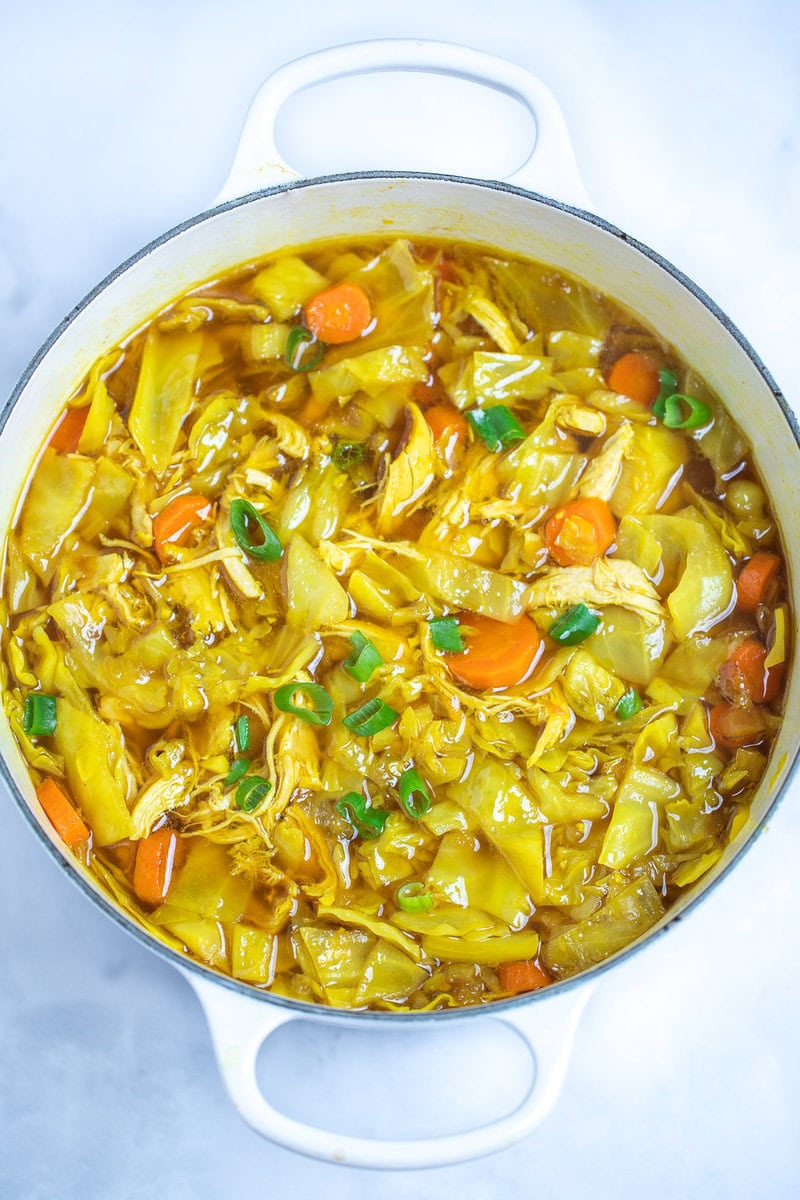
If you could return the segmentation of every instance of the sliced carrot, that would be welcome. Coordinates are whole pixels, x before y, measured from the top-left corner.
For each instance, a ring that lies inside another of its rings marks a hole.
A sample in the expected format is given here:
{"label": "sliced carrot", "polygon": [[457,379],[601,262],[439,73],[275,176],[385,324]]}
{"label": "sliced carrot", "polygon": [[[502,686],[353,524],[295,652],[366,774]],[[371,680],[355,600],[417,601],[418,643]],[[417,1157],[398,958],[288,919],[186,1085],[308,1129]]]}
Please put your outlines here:
{"label": "sliced carrot", "polygon": [[186,545],[193,531],[211,516],[214,506],[207,498],[197,494],[189,493],[177,497],[166,506],[153,520],[153,531],[155,548],[160,560],[165,563],[169,558],[168,545]]}
{"label": "sliced carrot", "polygon": [[461,682],[475,689],[507,688],[522,682],[532,670],[543,649],[543,639],[537,627],[529,617],[524,615],[512,625],[482,616],[470,615],[465,617],[460,627],[466,643],[466,650],[460,654],[448,654],[446,660],[452,674]]}
{"label": "sliced carrot", "polygon": [[649,356],[640,352],[632,352],[624,355],[615,362],[608,376],[608,384],[611,389],[643,404],[650,404],[657,399],[660,391],[659,368]]}
{"label": "sliced carrot", "polygon": [[340,344],[355,340],[366,330],[372,319],[371,303],[366,292],[357,284],[342,282],[326,289],[314,296],[305,306],[306,324],[319,341],[329,344]]}
{"label": "sliced carrot", "polygon": [[459,410],[448,404],[442,405],[438,404],[424,410],[424,416],[430,428],[436,443],[444,441],[449,449],[457,443],[462,443],[467,439],[469,426],[466,419]]}
{"label": "sliced carrot", "polygon": [[712,707],[709,713],[709,724],[711,733],[716,745],[733,752],[743,746],[754,745],[762,740],[765,732],[763,715],[760,709],[728,703],[721,703]]}
{"label": "sliced carrot", "polygon": [[81,842],[89,839],[90,831],[61,787],[51,778],[46,778],[37,786],[37,797],[51,823],[65,844],[71,849]]}
{"label": "sliced carrot", "polygon": [[549,519],[545,528],[544,540],[551,557],[561,566],[579,565],[589,566],[608,549],[615,539],[617,531],[617,523],[607,503],[603,500],[595,498],[585,498],[572,501],[559,508]]}
{"label": "sliced carrot", "polygon": [[50,438],[49,446],[59,453],[73,453],[77,450],[89,410],[89,405],[82,408],[70,408],[66,410]]}
{"label": "sliced carrot", "polygon": [[551,976],[533,960],[523,960],[499,964],[497,971],[498,979],[503,992],[514,994],[538,989],[552,983]]}
{"label": "sliced carrot", "polygon": [[755,614],[760,604],[764,603],[771,585],[781,566],[781,560],[777,555],[765,552],[757,552],[748,561],[742,569],[737,579],[737,601],[740,611],[750,614]]}
{"label": "sliced carrot", "polygon": [[137,897],[145,904],[157,906],[163,903],[169,891],[175,871],[181,866],[184,858],[183,842],[177,831],[167,826],[163,826],[152,832],[138,843],[134,868],[133,885]]}
{"label": "sliced carrot", "polygon": [[719,683],[724,696],[731,702],[745,705],[774,700],[779,695],[783,679],[782,664],[770,669],[764,668],[768,649],[756,639],[747,639],[737,646],[722,665],[719,672]]}

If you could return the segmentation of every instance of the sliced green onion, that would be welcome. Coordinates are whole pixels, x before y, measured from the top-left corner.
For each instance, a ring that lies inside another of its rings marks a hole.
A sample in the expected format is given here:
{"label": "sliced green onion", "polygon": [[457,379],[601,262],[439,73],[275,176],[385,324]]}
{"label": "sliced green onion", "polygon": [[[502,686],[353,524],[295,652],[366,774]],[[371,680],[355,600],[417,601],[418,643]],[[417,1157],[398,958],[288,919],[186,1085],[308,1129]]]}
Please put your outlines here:
{"label": "sliced green onion", "polygon": [[[282,557],[283,549],[277,535],[248,500],[241,498],[237,498],[232,501],[230,509],[230,517],[232,532],[240,548],[251,557],[261,561],[275,561]],[[258,536],[260,540],[254,541],[250,530]]]}
{"label": "sliced green onion", "polygon": [[271,789],[273,785],[267,780],[258,776],[254,776],[241,781],[235,795],[235,804],[241,811],[250,812],[257,808]]}
{"label": "sliced green onion", "polygon": [[237,749],[241,754],[249,750],[250,742],[249,716],[242,715],[234,722],[234,738]]}
{"label": "sliced green onion", "polygon": [[351,824],[363,839],[372,839],[380,835],[383,830],[389,815],[387,810],[372,808],[363,796],[354,792],[349,792],[335,803],[336,811]]}
{"label": "sliced green onion", "polygon": [[525,438],[525,432],[513,414],[507,407],[501,405],[474,409],[465,413],[474,430],[490,451],[501,452],[510,445]]}
{"label": "sliced green onion", "polygon": [[555,640],[564,645],[575,645],[583,641],[594,633],[600,624],[600,618],[591,612],[585,604],[581,603],[570,608],[550,626],[549,635]]}
{"label": "sliced green onion", "polygon": [[57,724],[57,715],[56,700],[54,696],[43,693],[29,693],[26,698],[23,717],[23,731],[30,736],[49,736],[55,731]]}
{"label": "sliced green onion", "polygon": [[429,626],[433,643],[436,649],[450,653],[463,653],[465,648],[460,632],[458,620],[454,617],[443,617],[429,620]]}
{"label": "sliced green onion", "polygon": [[[311,724],[326,726],[331,722],[334,704],[333,699],[322,686],[314,683],[297,682],[284,685],[277,689],[274,695],[275,706],[281,711],[295,716]],[[299,695],[311,702],[311,707],[303,706],[295,703],[294,697]]]}
{"label": "sliced green onion", "polygon": [[230,770],[223,782],[223,787],[228,788],[239,782],[248,772],[252,764],[250,759],[246,758],[239,758],[232,763]]}
{"label": "sliced green onion", "polygon": [[284,354],[284,360],[289,367],[298,372],[305,372],[314,369],[320,362],[324,354],[325,346],[320,343],[312,332],[303,326],[294,326],[288,333]]}
{"label": "sliced green onion", "polygon": [[[706,425],[711,419],[711,410],[707,404],[693,397],[675,393],[667,398],[664,405],[663,423],[667,428],[679,430],[692,430]],[[688,415],[684,416],[684,406],[689,407]]]}
{"label": "sliced green onion", "polygon": [[676,393],[678,384],[676,373],[672,369],[664,369],[660,370],[658,375],[660,386],[659,395],[652,407],[652,411],[657,418],[663,419],[665,406],[667,398]]}
{"label": "sliced green onion", "polygon": [[355,631],[349,638],[352,649],[343,663],[344,669],[355,679],[360,682],[366,682],[377,668],[383,664],[383,659],[374,644],[360,631]]}
{"label": "sliced green onion", "polygon": [[623,695],[615,707],[615,711],[621,720],[628,720],[642,710],[643,706],[643,702],[640,696],[636,690],[631,688]]}
{"label": "sliced green onion", "polygon": [[364,448],[361,443],[353,442],[338,442],[332,453],[332,460],[335,466],[341,470],[346,471],[360,463],[363,459],[364,455]]}
{"label": "sliced green onion", "polygon": [[390,726],[399,718],[399,714],[394,709],[379,698],[373,698],[353,712],[343,718],[343,724],[359,736],[370,736],[377,733]]}
{"label": "sliced green onion", "polygon": [[415,769],[409,767],[403,773],[399,781],[398,788],[401,805],[409,816],[413,818],[418,818],[426,814],[432,806],[432,798],[426,785]]}
{"label": "sliced green onion", "polygon": [[422,912],[429,911],[433,904],[433,898],[431,894],[425,891],[424,883],[413,881],[404,884],[399,887],[396,894],[397,905],[405,912]]}

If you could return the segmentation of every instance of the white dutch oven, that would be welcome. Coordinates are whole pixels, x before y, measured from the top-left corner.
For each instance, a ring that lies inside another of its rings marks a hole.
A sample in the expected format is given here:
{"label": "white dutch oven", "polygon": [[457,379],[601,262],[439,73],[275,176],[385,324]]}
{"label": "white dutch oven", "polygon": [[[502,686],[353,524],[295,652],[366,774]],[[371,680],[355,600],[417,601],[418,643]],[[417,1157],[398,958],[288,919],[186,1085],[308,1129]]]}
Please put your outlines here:
{"label": "white dutch oven", "polygon": [[[32,456],[51,426],[57,409],[101,353],[127,336],[174,296],[238,265],[280,249],[326,237],[385,235],[388,229],[413,236],[470,240],[553,264],[618,299],[659,330],[717,391],[750,441],[782,529],[795,598],[795,618],[800,609],[800,511],[795,494],[800,474],[800,431],[783,398],[750,346],[705,294],[660,257],[589,212],[563,117],[548,88],[521,68],[482,53],[438,43],[387,41],[338,47],[292,63],[267,80],[251,106],[230,176],[215,207],[158,238],[102,282],[66,319],[37,354],[0,416],[0,529],[12,524]],[[30,824],[66,872],[113,920],[181,970],[204,1005],[225,1085],[242,1116],[261,1134],[285,1146],[320,1159],[367,1167],[431,1167],[473,1158],[507,1147],[539,1125],[557,1102],[578,1020],[597,976],[674,922],[720,878],[755,836],[786,785],[798,755],[798,735],[789,720],[783,725],[745,830],[694,892],[636,945],[578,979],[486,1008],[425,1014],[347,1013],[271,997],[181,957],[155,940],[112,903],[74,859],[60,848],[40,807],[4,716],[0,721],[0,770]],[[533,1060],[533,1082],[520,1107],[499,1121],[463,1133],[408,1142],[344,1137],[286,1117],[266,1101],[257,1084],[256,1059],[263,1042],[280,1025],[301,1018],[339,1026],[392,1030],[456,1024],[468,1042],[471,1023],[489,1016],[505,1021],[527,1044]],[[386,69],[422,70],[459,76],[493,86],[522,101],[534,116],[537,137],[531,158],[505,183],[433,175],[374,172],[302,180],[282,161],[274,143],[274,121],[283,102],[302,87],[344,75]],[[800,685],[796,671],[790,678],[788,711],[796,710]]]}

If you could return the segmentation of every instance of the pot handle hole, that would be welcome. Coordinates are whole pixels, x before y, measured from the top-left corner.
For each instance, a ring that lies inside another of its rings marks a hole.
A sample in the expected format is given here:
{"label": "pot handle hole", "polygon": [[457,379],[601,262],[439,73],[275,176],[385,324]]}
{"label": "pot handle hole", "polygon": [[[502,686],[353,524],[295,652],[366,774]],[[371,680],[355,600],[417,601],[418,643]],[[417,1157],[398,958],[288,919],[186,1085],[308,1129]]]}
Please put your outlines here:
{"label": "pot handle hole", "polygon": [[508,177],[508,181],[585,209],[591,206],[583,185],[564,115],[552,92],[542,81],[520,65],[481,51],[443,42],[402,39],[381,39],[337,46],[304,56],[278,69],[262,84],[247,114],[231,171],[216,202],[221,203],[273,186],[293,182],[302,177],[283,158],[275,142],[276,121],[282,107],[296,92],[333,79],[365,73],[394,70],[450,75],[492,87],[514,97],[529,110],[537,130],[532,151],[526,161]]}
{"label": "pot handle hole", "polygon": [[[282,1025],[301,1018],[295,1011],[249,997],[201,977],[194,971],[182,970],[199,999],[209,1024],[218,1065],[228,1094],[242,1117],[256,1132],[280,1146],[329,1163],[373,1169],[429,1168],[463,1162],[506,1149],[535,1130],[553,1110],[563,1085],[578,1022],[592,990],[591,983],[542,997],[527,1005],[492,1010],[491,1016],[508,1024],[526,1044],[531,1059],[532,1082],[522,1102],[511,1113],[491,1123],[456,1134],[407,1140],[354,1137],[325,1130],[286,1116],[263,1096],[257,1080],[257,1063],[262,1044]],[[470,1035],[467,1021],[462,1027],[465,1038]]]}

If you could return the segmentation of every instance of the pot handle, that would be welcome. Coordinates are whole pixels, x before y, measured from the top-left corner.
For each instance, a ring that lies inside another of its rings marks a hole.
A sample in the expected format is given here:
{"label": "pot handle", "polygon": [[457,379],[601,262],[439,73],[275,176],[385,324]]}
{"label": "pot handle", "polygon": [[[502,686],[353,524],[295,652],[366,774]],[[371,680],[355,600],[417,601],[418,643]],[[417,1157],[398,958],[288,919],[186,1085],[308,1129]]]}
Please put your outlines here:
{"label": "pot handle", "polygon": [[529,157],[507,181],[586,209],[590,203],[580,175],[564,115],[552,92],[541,80],[517,64],[481,51],[443,42],[402,39],[383,39],[340,45],[304,56],[278,69],[262,84],[247,114],[232,168],[216,203],[224,202],[268,187],[295,181],[301,176],[284,161],[275,143],[275,124],[282,105],[299,90],[336,78],[374,71],[401,70],[446,74],[473,80],[513,95],[529,109],[536,127],[536,141]]}
{"label": "pot handle", "polygon": [[282,1025],[301,1018],[295,1012],[263,1000],[250,998],[199,976],[196,972],[180,969],[197,995],[206,1016],[223,1082],[235,1107],[255,1131],[277,1144],[310,1157],[337,1164],[374,1169],[430,1168],[463,1162],[505,1149],[535,1130],[552,1111],[561,1091],[578,1022],[593,987],[592,983],[542,998],[524,1007],[499,1010],[491,1015],[509,1025],[524,1040],[532,1060],[533,1078],[530,1089],[518,1107],[508,1115],[489,1124],[457,1134],[410,1140],[390,1140],[349,1136],[324,1130],[286,1116],[266,1100],[258,1086],[256,1068],[259,1051],[267,1038]]}

